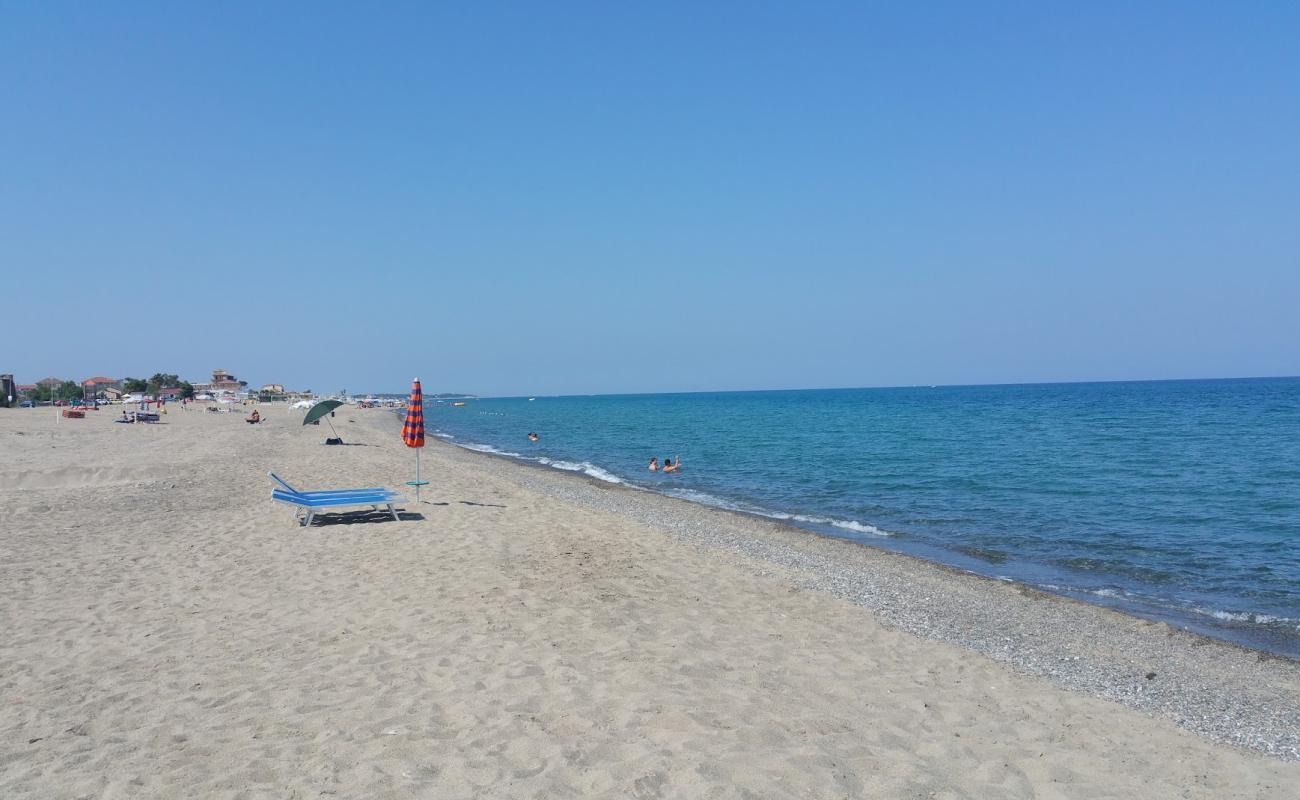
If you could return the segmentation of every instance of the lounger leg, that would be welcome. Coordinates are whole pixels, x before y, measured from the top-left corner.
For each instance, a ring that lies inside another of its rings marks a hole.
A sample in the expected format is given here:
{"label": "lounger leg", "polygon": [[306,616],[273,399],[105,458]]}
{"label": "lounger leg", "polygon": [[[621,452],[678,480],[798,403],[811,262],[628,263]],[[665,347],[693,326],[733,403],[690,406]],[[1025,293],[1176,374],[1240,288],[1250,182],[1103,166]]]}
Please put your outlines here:
{"label": "lounger leg", "polygon": [[395,521],[401,521],[392,503],[388,503],[388,509],[392,514]]}
{"label": "lounger leg", "polygon": [[309,527],[312,523],[314,516],[314,510],[309,510],[303,522],[303,527]]}

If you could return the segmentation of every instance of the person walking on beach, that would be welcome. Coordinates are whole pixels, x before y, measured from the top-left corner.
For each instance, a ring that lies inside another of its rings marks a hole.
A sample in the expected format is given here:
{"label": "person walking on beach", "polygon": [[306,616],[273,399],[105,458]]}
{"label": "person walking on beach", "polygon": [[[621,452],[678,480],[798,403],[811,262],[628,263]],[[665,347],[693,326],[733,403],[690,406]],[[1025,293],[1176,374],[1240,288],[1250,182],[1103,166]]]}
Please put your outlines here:
{"label": "person walking on beach", "polygon": [[658,461],[657,457],[652,457],[648,465],[648,470],[652,472],[658,471]]}

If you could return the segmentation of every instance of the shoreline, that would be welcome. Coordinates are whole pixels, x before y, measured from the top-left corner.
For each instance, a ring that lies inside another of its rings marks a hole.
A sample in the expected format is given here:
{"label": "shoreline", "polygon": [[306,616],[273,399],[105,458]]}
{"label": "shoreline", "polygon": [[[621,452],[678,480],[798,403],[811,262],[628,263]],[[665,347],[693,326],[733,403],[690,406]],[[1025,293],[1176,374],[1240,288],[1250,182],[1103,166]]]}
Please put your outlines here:
{"label": "shoreline", "polygon": [[[589,460],[575,463],[588,469],[570,469],[554,466],[551,461],[504,450],[479,442],[458,442],[456,435],[431,431],[430,436],[441,443],[474,453],[500,458],[513,463],[586,478],[597,485],[616,486],[764,522],[772,522],[801,532],[916,559],[933,566],[993,581],[1009,583],[1037,592],[1154,623],[1163,624],[1190,634],[1272,657],[1300,661],[1300,631],[1270,634],[1255,628],[1219,621],[1218,613],[1230,618],[1237,612],[1208,612],[1161,605],[1153,601],[1144,602],[1108,590],[1098,592],[1035,582],[1016,575],[999,575],[993,570],[982,570],[977,567],[988,562],[979,556],[961,549],[912,540],[907,534],[883,531],[868,523],[844,523],[830,518],[811,520],[773,510],[750,510],[734,505],[727,499],[705,495],[716,502],[673,494],[615,474]],[[1280,620],[1289,628],[1295,619]],[[609,479],[593,474],[590,470],[605,474]]]}
{"label": "shoreline", "polygon": [[1016,581],[995,578],[911,554],[827,534],[781,520],[713,506],[511,456],[469,448],[433,435],[427,442],[448,457],[523,470],[511,477],[526,487],[591,509],[623,514],[699,547],[732,553],[763,574],[779,574],[807,590],[823,592],[866,609],[887,624],[923,639],[955,645],[995,660],[1020,673],[1046,679],[1064,689],[1115,702],[1141,712],[1161,716],[1207,739],[1293,761],[1300,761],[1300,660],[1064,595],[1044,591]]}

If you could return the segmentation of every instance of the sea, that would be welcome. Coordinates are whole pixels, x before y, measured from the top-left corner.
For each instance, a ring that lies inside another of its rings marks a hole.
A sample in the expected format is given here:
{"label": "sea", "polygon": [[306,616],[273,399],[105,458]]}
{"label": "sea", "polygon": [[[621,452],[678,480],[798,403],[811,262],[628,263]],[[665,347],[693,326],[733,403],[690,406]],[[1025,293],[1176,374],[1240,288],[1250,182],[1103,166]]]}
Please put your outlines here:
{"label": "sea", "polygon": [[[781,520],[808,531],[920,557],[990,577],[1016,582],[1263,650],[1300,658],[1300,378],[923,387],[470,399],[463,405],[425,400],[428,430],[454,444],[725,509]],[[647,471],[650,457],[683,462],[677,474]]]}

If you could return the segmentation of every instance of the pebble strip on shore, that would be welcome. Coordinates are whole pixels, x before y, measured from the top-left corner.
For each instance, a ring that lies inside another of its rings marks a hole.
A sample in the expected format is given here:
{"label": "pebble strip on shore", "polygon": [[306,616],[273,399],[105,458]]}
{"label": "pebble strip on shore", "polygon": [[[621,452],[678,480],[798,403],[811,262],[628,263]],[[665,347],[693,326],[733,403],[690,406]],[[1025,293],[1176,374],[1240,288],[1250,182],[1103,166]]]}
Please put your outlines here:
{"label": "pebble strip on shore", "polygon": [[451,459],[465,459],[499,473],[533,491],[591,510],[629,517],[697,546],[727,553],[736,561],[759,572],[780,574],[801,589],[822,592],[864,607],[888,624],[919,637],[960,646],[1066,689],[1111,700],[1142,712],[1167,719],[1208,739],[1286,760],[1300,761],[1300,662],[1244,648],[1020,585],[988,578],[860,544],[822,536],[775,522],[706,506],[430,440],[430,444]]}

